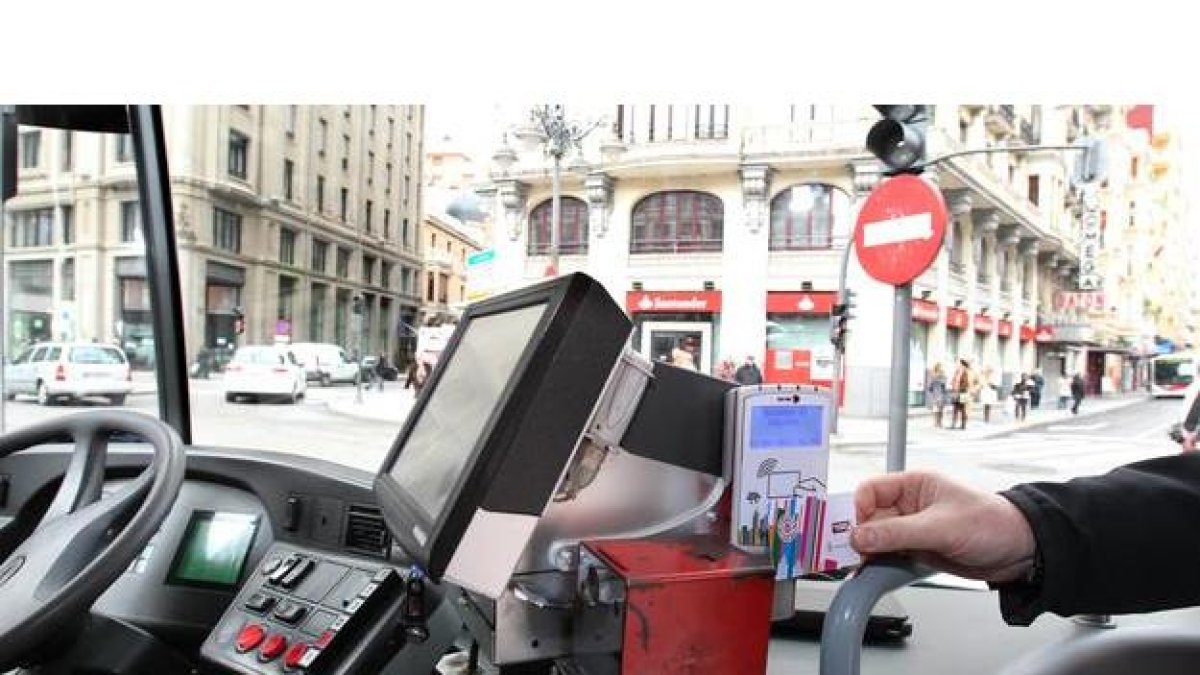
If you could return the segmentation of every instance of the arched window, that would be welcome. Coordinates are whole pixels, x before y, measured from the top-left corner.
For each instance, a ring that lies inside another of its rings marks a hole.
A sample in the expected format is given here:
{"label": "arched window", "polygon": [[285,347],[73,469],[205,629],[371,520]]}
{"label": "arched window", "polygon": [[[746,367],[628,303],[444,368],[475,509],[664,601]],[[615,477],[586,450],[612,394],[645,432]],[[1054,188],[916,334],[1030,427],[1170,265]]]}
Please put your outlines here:
{"label": "arched window", "polygon": [[723,204],[719,198],[711,194],[694,191],[669,191],[654,193],[644,198],[633,207],[630,253],[674,253],[713,252],[722,250],[723,230]]}
{"label": "arched window", "polygon": [[[579,255],[586,254],[588,249],[588,208],[586,203],[578,198],[562,197],[560,201],[560,227],[558,247],[560,255]],[[528,255],[546,255],[550,254],[551,234],[552,200],[547,199],[532,210],[529,220]]]}
{"label": "arched window", "polygon": [[851,214],[851,204],[849,196],[836,186],[820,183],[806,183],[789,187],[776,195],[771,202],[771,215],[769,249],[782,251],[830,248],[834,233],[849,232],[847,221]]}

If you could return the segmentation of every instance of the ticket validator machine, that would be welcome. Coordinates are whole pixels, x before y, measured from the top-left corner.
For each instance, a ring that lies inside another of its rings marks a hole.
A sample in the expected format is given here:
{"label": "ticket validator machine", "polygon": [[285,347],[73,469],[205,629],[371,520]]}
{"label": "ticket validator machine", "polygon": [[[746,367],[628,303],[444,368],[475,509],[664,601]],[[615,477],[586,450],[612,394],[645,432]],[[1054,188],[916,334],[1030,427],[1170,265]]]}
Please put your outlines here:
{"label": "ticket validator machine", "polygon": [[652,673],[765,673],[771,618],[790,616],[794,607],[792,578],[837,553],[832,544],[804,537],[818,513],[811,498],[824,491],[829,396],[811,387],[739,387],[694,372],[649,362],[627,348],[632,323],[597,281],[577,273],[470,306],[376,479],[375,489],[394,538],[461,621],[455,623],[493,672]]}

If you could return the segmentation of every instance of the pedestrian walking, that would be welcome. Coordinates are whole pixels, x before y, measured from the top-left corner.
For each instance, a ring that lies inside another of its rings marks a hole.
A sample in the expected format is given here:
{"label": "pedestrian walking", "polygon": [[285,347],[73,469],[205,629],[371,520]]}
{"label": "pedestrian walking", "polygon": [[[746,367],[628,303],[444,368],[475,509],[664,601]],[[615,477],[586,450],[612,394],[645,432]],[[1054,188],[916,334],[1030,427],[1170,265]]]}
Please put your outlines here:
{"label": "pedestrian walking", "polygon": [[739,367],[735,373],[735,379],[739,384],[746,385],[753,385],[762,384],[763,380],[762,374],[755,362],[755,358],[751,355],[747,355],[743,364]]}
{"label": "pedestrian walking", "polygon": [[384,389],[385,376],[388,368],[388,362],[386,357],[382,352],[377,358],[373,371],[374,378],[381,393]]}
{"label": "pedestrian walking", "polygon": [[719,363],[715,371],[715,376],[719,379],[726,381],[735,382],[735,376],[737,368],[735,361],[730,357],[725,357]]}
{"label": "pedestrian walking", "polygon": [[1058,387],[1058,409],[1065,410],[1069,408],[1069,402],[1072,397],[1072,383],[1071,378],[1065,376],[1060,379]]}
{"label": "pedestrian walking", "polygon": [[[961,428],[965,431],[968,417],[968,409],[972,396],[974,376],[966,359],[960,359],[959,364],[951,380],[950,389],[953,403],[951,428]],[[961,427],[958,426],[961,418]]]}
{"label": "pedestrian walking", "polygon": [[1014,416],[1017,421],[1023,421],[1026,419],[1033,382],[1031,377],[1025,373],[1022,372],[1014,384],[1012,392],[1012,396],[1015,405],[1014,410]]}
{"label": "pedestrian walking", "polygon": [[980,380],[980,402],[983,409],[983,419],[984,423],[990,423],[991,409],[999,404],[999,384],[995,381],[992,368],[988,366],[981,371]]}
{"label": "pedestrian walking", "polygon": [[415,395],[419,395],[429,375],[430,368],[428,364],[420,358],[416,358],[410,365],[406,379],[405,388],[413,388]]}
{"label": "pedestrian walking", "polygon": [[934,364],[926,389],[928,404],[932,410],[935,428],[943,428],[943,419],[944,409],[948,401],[948,381],[941,362]]}
{"label": "pedestrian walking", "polygon": [[1031,392],[1031,408],[1035,409],[1039,408],[1045,383],[1045,380],[1040,369],[1036,369],[1032,375],[1034,386]]}
{"label": "pedestrian walking", "polygon": [[1073,405],[1071,409],[1073,415],[1077,415],[1082,401],[1085,395],[1085,385],[1084,380],[1079,373],[1075,373],[1071,381],[1071,393],[1073,401]]}

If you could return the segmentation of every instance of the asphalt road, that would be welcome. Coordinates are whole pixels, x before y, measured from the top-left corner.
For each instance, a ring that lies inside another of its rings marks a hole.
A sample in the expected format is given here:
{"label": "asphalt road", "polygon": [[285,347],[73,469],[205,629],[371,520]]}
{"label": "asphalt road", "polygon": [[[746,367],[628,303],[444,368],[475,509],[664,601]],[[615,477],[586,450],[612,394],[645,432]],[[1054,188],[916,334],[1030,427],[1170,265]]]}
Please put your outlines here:
{"label": "asphalt road", "polygon": [[[347,385],[324,388],[317,386],[310,387],[307,396],[297,404],[277,402],[226,403],[220,380],[190,380],[194,444],[289,452],[327,459],[371,471],[377,470],[404,420],[399,414],[395,421],[384,422],[350,418],[330,411],[327,403],[333,400],[354,398],[354,387]],[[100,400],[43,407],[31,399],[23,397],[5,404],[7,428],[12,429],[39,421],[108,405]],[[131,395],[122,409],[158,415],[158,399],[154,393]]]}
{"label": "asphalt road", "polygon": [[[1080,418],[1054,422],[980,441],[954,440],[912,443],[908,452],[907,468],[936,470],[983,489],[998,490],[1019,482],[1065,479],[1102,472],[1128,462],[1178,451],[1166,436],[1166,429],[1181,413],[1182,404],[1176,399],[1147,401],[1098,415],[1087,416],[1087,401]],[[404,420],[401,411],[393,421],[354,419],[329,410],[328,402],[353,399],[353,386],[311,387],[301,403],[225,403],[220,380],[191,380],[195,444],[288,452],[324,458],[371,471],[377,470]],[[883,447],[835,448],[830,459],[829,483],[831,491],[849,491],[864,478],[881,472],[885,464]],[[4,404],[9,428],[81,410],[101,403],[41,407],[28,398]],[[124,408],[157,415],[157,398],[153,393],[130,396]]]}

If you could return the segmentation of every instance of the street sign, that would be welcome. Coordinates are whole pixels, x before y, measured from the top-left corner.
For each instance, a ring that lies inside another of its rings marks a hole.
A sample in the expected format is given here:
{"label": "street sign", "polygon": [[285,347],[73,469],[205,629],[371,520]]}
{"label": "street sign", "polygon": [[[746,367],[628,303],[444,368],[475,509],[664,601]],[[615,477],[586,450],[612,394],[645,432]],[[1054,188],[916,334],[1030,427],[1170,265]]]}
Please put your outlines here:
{"label": "street sign", "polygon": [[472,254],[467,259],[467,300],[471,302],[485,298],[497,292],[496,249],[489,248]]}
{"label": "street sign", "polygon": [[946,205],[939,189],[925,179],[915,175],[903,174],[884,180],[870,194],[860,210],[855,229],[855,251],[864,270],[877,280],[895,286],[908,284],[924,272],[935,260],[943,242],[948,216]]}

